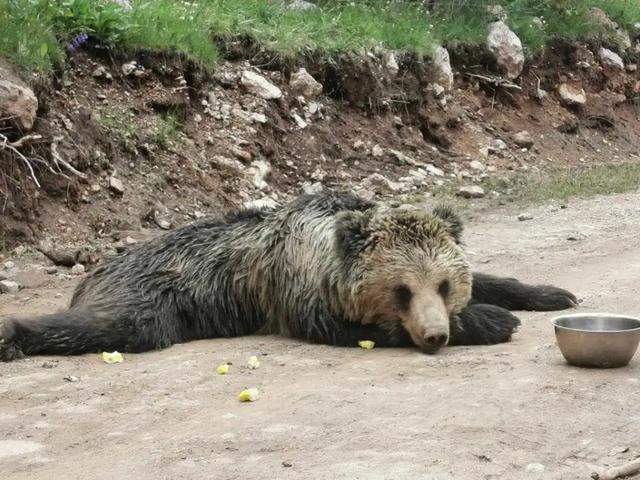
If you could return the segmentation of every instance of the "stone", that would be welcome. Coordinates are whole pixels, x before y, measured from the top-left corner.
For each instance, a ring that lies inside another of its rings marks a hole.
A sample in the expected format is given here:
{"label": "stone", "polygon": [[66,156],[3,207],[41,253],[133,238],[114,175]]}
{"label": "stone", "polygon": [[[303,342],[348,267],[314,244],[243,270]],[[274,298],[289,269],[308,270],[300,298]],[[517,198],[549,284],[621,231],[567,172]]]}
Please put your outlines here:
{"label": "stone", "polygon": [[637,70],[637,64],[633,63],[631,63],[626,65],[626,71],[630,73],[636,72]]}
{"label": "stone", "polygon": [[514,134],[513,139],[514,143],[521,148],[525,148],[529,149],[533,146],[534,142],[533,138],[528,131],[524,130]]}
{"label": "stone", "polygon": [[3,268],[6,270],[12,270],[14,267],[15,269],[15,263],[11,261],[7,261],[3,264]]}
{"label": "stone", "polygon": [[522,213],[517,216],[517,217],[519,221],[526,221],[531,220],[534,218],[531,214],[527,213]]}
{"label": "stone", "polygon": [[127,236],[124,241],[125,244],[128,245],[134,245],[138,243],[135,239],[129,236]]}
{"label": "stone", "polygon": [[405,164],[413,166],[417,166],[418,164],[414,159],[403,153],[399,151],[390,149],[389,153],[397,159],[400,164]]}
{"label": "stone", "polygon": [[111,74],[107,70],[104,66],[98,66],[92,73],[93,78],[108,80],[106,81],[111,81],[113,78]]}
{"label": "stone", "polygon": [[266,115],[262,113],[251,113],[250,116],[250,120],[254,123],[265,124],[269,121]]}
{"label": "stone", "polygon": [[123,182],[119,179],[115,177],[111,176],[110,178],[109,176],[109,189],[113,192],[121,196],[124,192],[124,187]]}
{"label": "stone", "polygon": [[381,157],[384,155],[384,151],[381,146],[377,144],[373,146],[371,152],[372,156],[377,157]]}
{"label": "stone", "polygon": [[50,275],[56,274],[58,271],[57,267],[55,266],[49,266],[45,268],[45,272]]}
{"label": "stone", "polygon": [[432,164],[427,164],[423,167],[427,172],[429,174],[433,176],[442,177],[444,176],[444,171],[441,169],[437,167]]}
{"label": "stone", "polygon": [[438,46],[435,51],[433,59],[434,75],[434,82],[448,91],[452,89],[454,80],[454,77],[450,61],[450,57],[447,49],[441,46]]}
{"label": "stone", "polygon": [[322,192],[323,191],[323,187],[322,183],[318,182],[312,183],[308,182],[304,182],[302,186],[302,189],[305,194],[317,194]]}
{"label": "stone", "polygon": [[601,47],[598,52],[598,55],[603,66],[610,69],[623,71],[625,69],[623,60],[619,55],[612,51],[603,47]]}
{"label": "stone", "polygon": [[485,7],[487,13],[493,21],[500,21],[505,22],[508,17],[507,13],[503,6],[499,5],[489,5]]}
{"label": "stone", "polygon": [[545,471],[545,466],[539,463],[530,463],[525,466],[525,471],[528,473],[541,473]]}
{"label": "stone", "polygon": [[497,21],[490,25],[486,43],[487,48],[494,56],[497,64],[505,73],[508,79],[516,79],[522,72],[525,60],[524,53],[521,41],[513,31],[502,21]]}
{"label": "stone", "polygon": [[578,105],[582,105],[586,104],[586,94],[584,89],[573,86],[566,83],[562,83],[558,88],[558,93],[562,101],[567,105],[573,106]]}
{"label": "stone", "polygon": [[362,181],[361,186],[364,189],[373,190],[379,194],[392,193],[400,191],[402,188],[402,184],[392,181],[388,179],[382,175],[378,173],[373,173],[367,177]]}
{"label": "stone", "polygon": [[383,55],[383,64],[388,74],[392,77],[396,77],[399,72],[399,66],[395,54],[387,51]]}
{"label": "stone", "polygon": [[315,80],[307,71],[305,68],[300,68],[298,71],[292,74],[289,85],[293,92],[296,94],[302,95],[307,98],[314,98],[322,94],[323,89],[323,85]]}
{"label": "stone", "polygon": [[299,129],[303,129],[307,128],[308,124],[306,123],[304,119],[303,119],[296,113],[295,112],[292,116],[296,124]]}
{"label": "stone", "polygon": [[230,149],[231,153],[237,158],[242,161],[247,163],[251,161],[253,157],[253,155],[249,152],[239,147],[235,146],[231,146]]}
{"label": "stone", "polygon": [[293,0],[292,2],[288,4],[286,8],[289,10],[295,10],[304,11],[313,10],[318,8],[318,6],[310,2],[303,0]]}
{"label": "stone", "polygon": [[134,60],[129,62],[125,63],[121,66],[121,70],[123,74],[123,75],[128,76],[132,75],[138,68],[138,63]]}
{"label": "stone", "polygon": [[456,195],[458,196],[469,199],[477,198],[481,198],[485,196],[485,192],[483,188],[479,186],[463,186],[458,189]]}
{"label": "stone", "polygon": [[263,197],[263,198],[251,201],[245,202],[244,207],[247,209],[265,209],[275,208],[278,206],[277,202],[273,199],[269,197]]}
{"label": "stone", "polygon": [[266,178],[271,174],[271,165],[263,160],[257,160],[251,163],[251,167],[248,169],[248,173],[253,176],[252,181],[253,185],[260,190],[268,188],[268,183],[267,185]]}
{"label": "stone", "polygon": [[485,167],[483,163],[477,160],[474,160],[469,163],[469,167],[473,170],[480,171],[484,171],[485,169]]}
{"label": "stone", "polygon": [[242,74],[240,82],[248,92],[266,100],[279,99],[282,97],[282,90],[261,75],[249,70],[245,70]]}
{"label": "stone", "polygon": [[20,288],[19,284],[13,281],[7,280],[4,280],[0,281],[0,293],[11,294],[16,294],[19,292]]}
{"label": "stone", "polygon": [[71,269],[71,274],[79,276],[79,275],[83,275],[85,272],[85,266],[81,264],[75,264]]}
{"label": "stone", "polygon": [[[35,122],[38,105],[37,99],[33,91],[25,85],[12,82],[4,78],[0,77],[0,125],[5,124],[17,129],[22,132],[27,132],[31,130]],[[0,75],[1,77],[4,71],[0,68]]]}

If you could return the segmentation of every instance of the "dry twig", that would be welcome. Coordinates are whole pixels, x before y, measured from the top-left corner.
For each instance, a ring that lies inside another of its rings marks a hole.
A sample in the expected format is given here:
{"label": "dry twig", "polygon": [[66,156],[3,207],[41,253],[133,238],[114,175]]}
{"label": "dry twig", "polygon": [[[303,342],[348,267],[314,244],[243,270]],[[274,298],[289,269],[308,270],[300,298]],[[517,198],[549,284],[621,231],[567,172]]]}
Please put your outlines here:
{"label": "dry twig", "polygon": [[594,473],[591,475],[592,479],[597,480],[614,480],[620,478],[628,477],[635,474],[640,472],[640,458],[637,459],[617,467],[613,467],[601,473]]}

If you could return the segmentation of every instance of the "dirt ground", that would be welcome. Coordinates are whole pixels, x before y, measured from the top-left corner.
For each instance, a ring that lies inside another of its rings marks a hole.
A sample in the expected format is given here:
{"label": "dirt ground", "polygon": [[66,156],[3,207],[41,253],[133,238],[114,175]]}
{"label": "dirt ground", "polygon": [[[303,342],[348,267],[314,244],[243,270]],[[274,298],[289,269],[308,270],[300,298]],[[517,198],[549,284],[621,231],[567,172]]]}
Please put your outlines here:
{"label": "dirt ground", "polygon": [[[556,347],[549,313],[523,313],[523,326],[512,342],[498,346],[448,348],[433,357],[411,350],[361,350],[313,346],[287,339],[267,337],[199,341],[141,355],[127,355],[124,364],[106,365],[95,354],[71,358],[37,357],[0,365],[0,477],[10,479],[98,479],[115,478],[160,479],[434,479],[587,479],[594,469],[627,461],[640,454],[640,355],[626,369],[590,370],[567,367]],[[535,219],[519,223],[514,208],[474,213],[466,237],[470,256],[479,271],[513,275],[530,282],[548,282],[573,290],[582,300],[582,310],[640,314],[640,193],[571,202],[566,209],[548,205],[528,210]],[[0,314],[41,313],[64,306],[74,284],[35,271],[21,272],[21,282],[30,286],[15,297],[0,296]],[[237,394],[245,387],[259,387],[262,397],[253,404],[238,403]],[[233,362],[228,376],[217,376],[215,366],[224,361]],[[249,355],[258,355],[263,365],[255,371],[245,367]],[[68,375],[79,377],[77,383],[64,380]]]}

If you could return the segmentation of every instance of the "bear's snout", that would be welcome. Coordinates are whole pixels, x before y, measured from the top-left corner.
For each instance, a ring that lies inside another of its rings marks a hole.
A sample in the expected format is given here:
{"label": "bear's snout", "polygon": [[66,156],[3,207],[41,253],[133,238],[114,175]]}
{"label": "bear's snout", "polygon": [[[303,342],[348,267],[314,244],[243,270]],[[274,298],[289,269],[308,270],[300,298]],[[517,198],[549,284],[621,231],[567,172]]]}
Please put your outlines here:
{"label": "bear's snout", "polygon": [[447,344],[449,339],[447,334],[437,334],[424,337],[423,351],[428,354],[435,354],[439,349]]}

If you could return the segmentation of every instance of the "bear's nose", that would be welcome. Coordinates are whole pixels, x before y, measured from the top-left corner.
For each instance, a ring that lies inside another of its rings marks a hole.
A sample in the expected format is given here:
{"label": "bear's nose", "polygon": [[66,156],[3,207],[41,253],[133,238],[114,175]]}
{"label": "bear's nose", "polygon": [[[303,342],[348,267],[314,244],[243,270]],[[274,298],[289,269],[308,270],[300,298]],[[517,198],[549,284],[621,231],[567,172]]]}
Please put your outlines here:
{"label": "bear's nose", "polygon": [[440,334],[436,335],[432,335],[425,338],[424,343],[423,349],[426,353],[431,354],[435,353],[443,346],[448,342],[448,335],[444,334]]}

